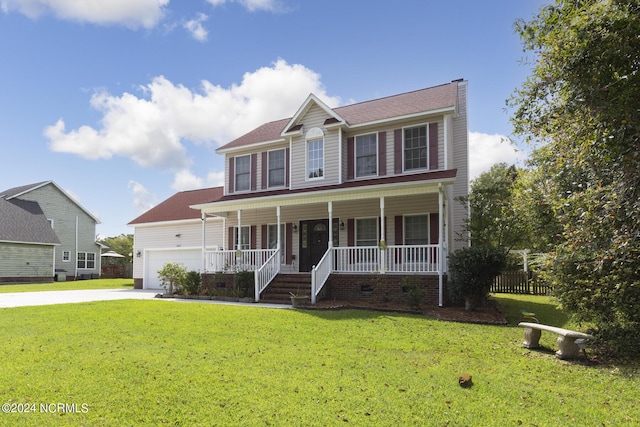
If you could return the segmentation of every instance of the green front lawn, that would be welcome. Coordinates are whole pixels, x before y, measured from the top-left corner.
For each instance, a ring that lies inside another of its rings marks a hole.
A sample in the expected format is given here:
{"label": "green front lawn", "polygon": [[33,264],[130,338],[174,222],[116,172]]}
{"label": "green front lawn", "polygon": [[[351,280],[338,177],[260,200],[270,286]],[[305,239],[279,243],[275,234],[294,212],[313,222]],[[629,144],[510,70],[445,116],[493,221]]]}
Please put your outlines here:
{"label": "green front lawn", "polygon": [[[543,334],[541,341],[547,350],[534,351],[521,348],[523,329],[512,326],[491,326],[444,322],[419,316],[354,310],[334,311],[305,311],[243,307],[196,302],[149,300],[141,301],[115,301],[49,306],[0,309],[0,339],[3,343],[0,394],[1,403],[34,404],[35,413],[0,413],[0,425],[37,425],[108,426],[118,425],[225,426],[247,425],[296,426],[370,425],[381,426],[625,426],[640,419],[640,367],[637,363],[591,365],[557,360],[553,353],[555,337]],[[507,313],[516,313],[510,324],[517,323],[519,309],[555,312],[547,298],[500,297]],[[458,386],[458,376],[465,372],[473,376],[474,387],[465,390]],[[64,403],[74,413],[42,413],[53,403]]]}
{"label": "green front lawn", "polygon": [[0,285],[0,293],[26,292],[47,291],[70,290],[96,289],[133,288],[133,279],[130,278],[126,279],[102,279],[84,280],[57,282],[38,284],[22,284]]}

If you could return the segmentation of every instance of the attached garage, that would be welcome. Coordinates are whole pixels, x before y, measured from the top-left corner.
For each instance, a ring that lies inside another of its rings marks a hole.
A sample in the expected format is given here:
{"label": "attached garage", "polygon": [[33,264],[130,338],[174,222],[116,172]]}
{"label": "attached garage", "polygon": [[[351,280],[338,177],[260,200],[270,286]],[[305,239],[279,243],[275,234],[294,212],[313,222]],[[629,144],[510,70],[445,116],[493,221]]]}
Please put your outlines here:
{"label": "attached garage", "polygon": [[161,281],[158,277],[158,271],[162,269],[166,262],[178,263],[184,265],[188,271],[201,271],[202,267],[202,260],[201,249],[177,248],[164,250],[160,249],[154,250],[149,250],[145,251],[145,265],[143,283],[143,289],[163,289]]}

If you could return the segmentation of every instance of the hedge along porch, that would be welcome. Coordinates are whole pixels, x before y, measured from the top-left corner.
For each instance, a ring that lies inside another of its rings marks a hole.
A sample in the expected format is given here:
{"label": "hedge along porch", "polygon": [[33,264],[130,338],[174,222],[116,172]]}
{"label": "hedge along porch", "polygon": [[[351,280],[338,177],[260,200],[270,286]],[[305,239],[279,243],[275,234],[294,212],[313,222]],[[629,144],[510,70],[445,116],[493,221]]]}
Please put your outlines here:
{"label": "hedge along porch", "polygon": [[[280,272],[311,274],[311,297],[313,304],[320,297],[370,298],[371,292],[352,292],[347,289],[361,289],[360,283],[368,281],[383,284],[387,281],[396,285],[387,287],[394,292],[403,293],[397,275],[428,276],[419,278],[418,282],[427,284],[425,290],[431,304],[443,305],[445,300],[446,258],[450,235],[448,224],[447,189],[455,180],[455,169],[399,177],[358,181],[356,185],[343,184],[332,188],[323,187],[301,191],[284,190],[247,195],[226,196],[214,203],[191,206],[201,210],[203,216],[218,216],[224,219],[227,236],[223,250],[205,251],[206,243],[203,238],[204,269],[205,274],[243,270],[255,271],[255,301],[260,300],[261,294]],[[206,233],[206,221],[203,221],[203,237]],[[330,287],[321,293],[326,283]],[[404,296],[392,296],[393,301]]]}

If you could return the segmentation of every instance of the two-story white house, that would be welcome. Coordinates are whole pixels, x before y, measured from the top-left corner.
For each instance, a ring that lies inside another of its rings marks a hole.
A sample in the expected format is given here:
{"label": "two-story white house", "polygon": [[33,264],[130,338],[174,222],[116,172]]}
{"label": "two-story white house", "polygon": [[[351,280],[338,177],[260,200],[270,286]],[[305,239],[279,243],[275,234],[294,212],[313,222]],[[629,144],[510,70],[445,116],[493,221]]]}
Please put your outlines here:
{"label": "two-story white house", "polygon": [[304,285],[313,302],[323,298],[346,300],[364,298],[404,299],[403,277],[412,277],[425,292],[428,302],[443,305],[446,298],[447,254],[469,242],[463,236],[464,222],[470,212],[455,198],[469,194],[468,170],[467,81],[457,80],[447,84],[332,109],[312,94],[302,104],[293,117],[265,124],[220,147],[216,152],[225,158],[224,195],[214,201],[190,206],[201,211],[202,218],[222,218],[225,232],[222,250],[204,250],[204,274],[250,269],[256,272],[255,300],[265,299],[274,283],[286,272],[308,277],[310,284]]}

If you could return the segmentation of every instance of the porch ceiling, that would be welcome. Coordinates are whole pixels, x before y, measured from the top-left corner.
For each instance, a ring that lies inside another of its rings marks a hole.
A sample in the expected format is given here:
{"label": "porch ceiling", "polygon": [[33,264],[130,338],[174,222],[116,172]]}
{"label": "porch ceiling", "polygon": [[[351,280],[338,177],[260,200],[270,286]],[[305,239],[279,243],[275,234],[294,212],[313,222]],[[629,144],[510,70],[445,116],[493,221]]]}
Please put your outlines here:
{"label": "porch ceiling", "polygon": [[440,185],[452,185],[455,181],[456,170],[444,172],[440,178],[420,181],[410,181],[387,183],[372,185],[341,187],[330,186],[326,189],[319,187],[297,191],[285,191],[265,194],[255,193],[231,200],[223,200],[211,203],[194,205],[190,208],[201,210],[203,213],[224,216],[224,213],[250,209],[273,208],[280,206],[289,206],[309,204],[359,200],[386,197],[421,195],[432,193],[437,193]]}

